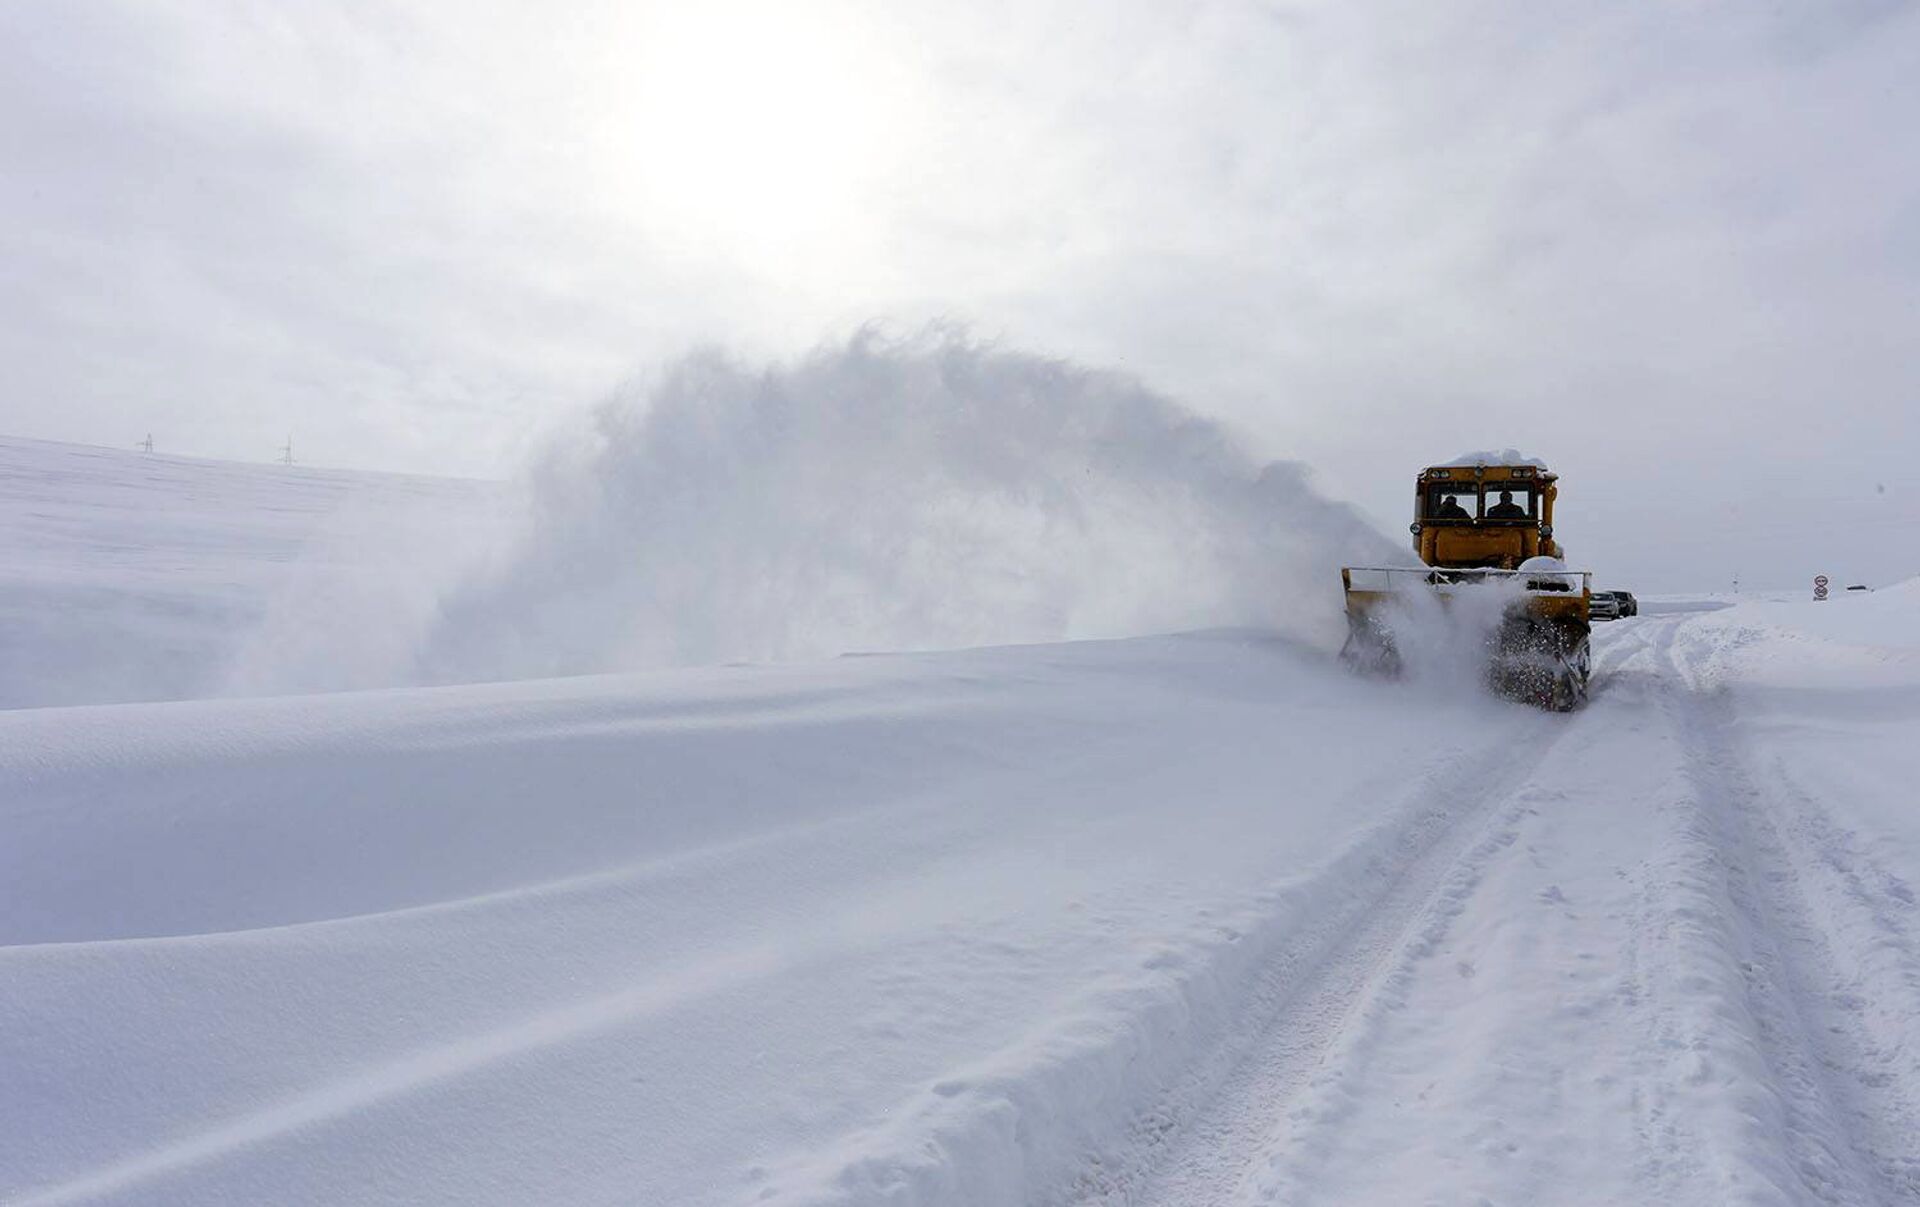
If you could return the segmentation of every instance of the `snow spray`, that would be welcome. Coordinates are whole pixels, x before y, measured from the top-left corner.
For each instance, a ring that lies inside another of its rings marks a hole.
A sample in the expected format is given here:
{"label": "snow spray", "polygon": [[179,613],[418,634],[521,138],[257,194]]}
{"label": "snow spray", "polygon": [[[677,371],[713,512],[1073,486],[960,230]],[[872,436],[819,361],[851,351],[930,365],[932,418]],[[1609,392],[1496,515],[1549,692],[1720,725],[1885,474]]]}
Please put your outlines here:
{"label": "snow spray", "polygon": [[1397,592],[1387,621],[1407,679],[1456,694],[1462,684],[1478,684],[1484,680],[1509,608],[1527,597],[1523,580],[1496,577],[1483,582],[1453,587],[1444,602],[1438,593],[1421,587]]}
{"label": "snow spray", "polygon": [[694,354],[593,410],[541,452],[527,475],[525,504],[511,530],[439,589],[401,678],[423,683],[533,677],[676,665],[824,657],[848,651],[901,650],[1117,636],[1221,626],[1259,626],[1333,648],[1342,630],[1337,568],[1344,559],[1389,557],[1387,542],[1349,508],[1318,495],[1300,464],[1258,462],[1228,432],[1122,375],[995,347],[941,328],[904,339],[865,332],[790,363],[753,368],[717,351]]}

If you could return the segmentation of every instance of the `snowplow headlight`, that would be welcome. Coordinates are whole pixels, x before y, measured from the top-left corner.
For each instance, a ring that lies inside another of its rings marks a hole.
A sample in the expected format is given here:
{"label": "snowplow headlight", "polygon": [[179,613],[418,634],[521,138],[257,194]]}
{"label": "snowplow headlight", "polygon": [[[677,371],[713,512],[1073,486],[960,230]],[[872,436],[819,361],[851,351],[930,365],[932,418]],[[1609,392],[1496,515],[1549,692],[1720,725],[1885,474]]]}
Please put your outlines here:
{"label": "snowplow headlight", "polygon": [[1409,529],[1410,533],[1417,535],[1421,532],[1422,528],[1421,524],[1417,521],[1410,524]]}
{"label": "snowplow headlight", "polygon": [[1540,524],[1540,534],[1544,537],[1550,538],[1553,532],[1552,525],[1547,523]]}

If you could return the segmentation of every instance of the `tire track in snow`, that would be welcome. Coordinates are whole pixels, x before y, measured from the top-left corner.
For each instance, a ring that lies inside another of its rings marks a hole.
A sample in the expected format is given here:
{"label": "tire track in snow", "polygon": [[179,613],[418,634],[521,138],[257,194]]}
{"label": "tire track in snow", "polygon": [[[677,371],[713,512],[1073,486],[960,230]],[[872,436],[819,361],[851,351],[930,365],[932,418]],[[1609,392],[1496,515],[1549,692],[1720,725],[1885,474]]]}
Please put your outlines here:
{"label": "tire track in snow", "polygon": [[[1704,1070],[1697,1051],[1703,1026],[1691,987],[1702,963],[1688,944],[1695,930],[1676,923],[1702,914],[1692,899],[1675,900],[1674,885],[1685,878],[1668,865],[1676,859],[1697,861],[1697,851],[1678,837],[1687,824],[1684,787],[1671,793],[1649,793],[1651,858],[1621,873],[1635,886],[1628,924],[1620,938],[1621,995],[1636,1017],[1625,1023],[1636,1030],[1629,1048],[1611,1053],[1617,1072],[1631,1087],[1629,1102],[1635,1141],[1631,1177],[1641,1202],[1673,1202],[1702,1198],[1701,1183],[1715,1176],[1700,1152],[1712,1146],[1699,1132],[1709,1121],[1683,1101]],[[1659,704],[1672,689],[1665,637],[1678,618],[1655,618],[1613,628],[1604,664],[1603,694],[1626,693],[1637,716],[1653,713],[1645,750],[1659,772],[1684,766],[1682,744]],[[1716,957],[1723,945],[1715,940],[1708,949]]]}
{"label": "tire track in snow", "polygon": [[1912,1146],[1915,1135],[1911,1106],[1875,1088],[1875,1074],[1863,1066],[1858,1014],[1835,971],[1834,942],[1807,899],[1802,877],[1808,855],[1796,851],[1742,758],[1724,690],[1703,691],[1672,650],[1684,619],[1665,629],[1658,646],[1668,684],[1659,705],[1680,737],[1695,823],[1685,830],[1695,847],[1688,856],[1694,875],[1676,891],[1697,896],[1696,916],[1717,926],[1716,937],[1742,974],[1738,1000],[1720,1014],[1721,1021],[1743,1024],[1764,1066],[1766,1093],[1748,1096],[1749,1125],[1742,1134],[1752,1151],[1728,1153],[1737,1166],[1754,1166],[1787,1203],[1878,1204],[1920,1199],[1920,1161],[1885,1151],[1889,1139]]}
{"label": "tire track in snow", "polygon": [[1378,871],[1381,889],[1348,904],[1337,916],[1271,961],[1234,1030],[1141,1117],[1129,1147],[1117,1161],[1090,1166],[1073,1185],[1067,1201],[1083,1204],[1217,1204],[1234,1200],[1296,1141],[1338,1121],[1337,1085],[1341,1067],[1358,1056],[1424,959],[1438,947],[1493,861],[1517,841],[1517,825],[1532,809],[1531,778],[1572,724],[1568,717],[1528,717],[1519,725],[1502,727],[1495,741],[1449,760],[1408,795],[1415,804],[1401,837],[1400,859]]}
{"label": "tire track in snow", "polygon": [[[1920,1045],[1912,1031],[1920,1017],[1920,959],[1907,926],[1914,909],[1913,892],[1901,879],[1864,854],[1814,797],[1792,781],[1784,769],[1773,769],[1768,803],[1776,812],[1772,830],[1804,908],[1802,917],[1844,916],[1867,941],[1847,943],[1836,933],[1838,922],[1815,929],[1809,951],[1823,994],[1831,1041],[1847,1058],[1834,1074],[1852,1079],[1846,1094],[1862,1115],[1859,1133],[1864,1155],[1900,1201],[1920,1202],[1920,1072]],[[1816,894],[1824,910],[1812,909]]]}

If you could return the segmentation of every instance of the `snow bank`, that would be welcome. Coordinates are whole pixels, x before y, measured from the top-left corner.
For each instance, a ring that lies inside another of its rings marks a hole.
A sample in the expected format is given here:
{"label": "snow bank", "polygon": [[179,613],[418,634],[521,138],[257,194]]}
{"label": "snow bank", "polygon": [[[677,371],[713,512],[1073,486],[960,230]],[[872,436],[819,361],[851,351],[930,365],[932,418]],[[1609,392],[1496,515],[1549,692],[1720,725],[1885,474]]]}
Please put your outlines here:
{"label": "snow bank", "polygon": [[1789,602],[1747,605],[1747,615],[1777,623],[1828,641],[1883,648],[1920,648],[1920,578],[1913,578],[1868,592],[1834,591],[1826,601],[1814,601],[1807,595]]}
{"label": "snow bank", "polygon": [[1818,686],[1853,689],[1874,685],[1897,687],[1910,683],[1920,668],[1920,578],[1870,592],[1836,594],[1824,601],[1804,599],[1740,602],[1713,612],[1712,623],[1695,626],[1684,634],[1690,664],[1707,684],[1741,684],[1751,689]]}

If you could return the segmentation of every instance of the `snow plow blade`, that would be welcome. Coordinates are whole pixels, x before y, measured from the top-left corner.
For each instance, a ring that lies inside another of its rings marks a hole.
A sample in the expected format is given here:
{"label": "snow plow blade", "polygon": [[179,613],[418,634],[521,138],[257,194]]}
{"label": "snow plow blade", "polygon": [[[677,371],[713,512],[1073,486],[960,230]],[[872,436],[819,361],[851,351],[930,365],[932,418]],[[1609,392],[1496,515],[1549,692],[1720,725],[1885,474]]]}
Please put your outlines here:
{"label": "snow plow blade", "polygon": [[1429,632],[1442,641],[1479,640],[1487,647],[1479,661],[1487,686],[1502,696],[1556,711],[1571,711],[1586,701],[1590,668],[1590,573],[1575,571],[1534,572],[1476,569],[1348,567],[1341,569],[1349,633],[1340,654],[1343,663],[1359,674],[1396,678],[1404,669],[1403,643],[1415,632]]}

